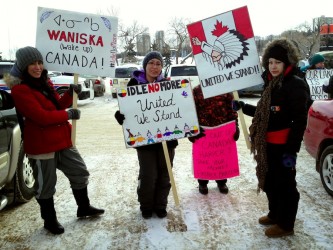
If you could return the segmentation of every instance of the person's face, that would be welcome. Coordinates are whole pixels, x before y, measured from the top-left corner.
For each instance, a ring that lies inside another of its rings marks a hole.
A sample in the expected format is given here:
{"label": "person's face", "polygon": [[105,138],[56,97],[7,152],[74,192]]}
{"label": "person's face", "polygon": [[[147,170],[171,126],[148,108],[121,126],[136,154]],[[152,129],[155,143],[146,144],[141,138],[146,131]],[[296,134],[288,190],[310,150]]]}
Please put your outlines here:
{"label": "person's face", "polygon": [[272,75],[274,77],[278,76],[283,73],[285,64],[281,61],[277,60],[273,58],[269,58],[269,71]]}
{"label": "person's face", "polygon": [[325,67],[324,62],[320,62],[316,64],[315,63],[315,68],[318,69],[323,69]]}
{"label": "person's face", "polygon": [[222,56],[223,55],[219,52],[215,50],[213,50],[211,54],[212,60],[213,62],[217,62],[220,61],[220,60]]}
{"label": "person's face", "polygon": [[43,70],[44,69],[43,62],[41,61],[36,61],[34,62],[29,65],[28,66],[27,71],[28,69],[28,73],[33,77],[36,78],[40,78]]}
{"label": "person's face", "polygon": [[152,60],[148,61],[146,68],[146,76],[148,81],[149,79],[149,82],[153,82],[160,74],[162,70],[162,64],[160,60],[156,59],[150,59]]}

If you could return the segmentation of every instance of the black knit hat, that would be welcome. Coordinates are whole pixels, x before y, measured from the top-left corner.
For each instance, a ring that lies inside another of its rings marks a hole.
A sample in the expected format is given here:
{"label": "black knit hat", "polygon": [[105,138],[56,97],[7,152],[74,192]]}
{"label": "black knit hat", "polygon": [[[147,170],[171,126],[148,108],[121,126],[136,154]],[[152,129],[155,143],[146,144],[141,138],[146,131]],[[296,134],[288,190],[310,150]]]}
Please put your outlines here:
{"label": "black knit hat", "polygon": [[16,53],[16,62],[18,69],[22,72],[32,63],[36,61],[42,61],[43,63],[43,58],[41,54],[37,49],[33,47],[27,46],[28,47],[20,48]]}
{"label": "black knit hat", "polygon": [[286,49],[278,45],[273,47],[268,51],[267,58],[273,58],[280,61],[285,63],[287,65],[291,64],[290,63],[288,57],[288,53]]}
{"label": "black knit hat", "polygon": [[148,53],[143,60],[143,69],[146,70],[146,67],[149,61],[153,59],[158,59],[161,63],[163,67],[163,58],[161,54],[159,53],[161,52],[156,51],[152,51]]}

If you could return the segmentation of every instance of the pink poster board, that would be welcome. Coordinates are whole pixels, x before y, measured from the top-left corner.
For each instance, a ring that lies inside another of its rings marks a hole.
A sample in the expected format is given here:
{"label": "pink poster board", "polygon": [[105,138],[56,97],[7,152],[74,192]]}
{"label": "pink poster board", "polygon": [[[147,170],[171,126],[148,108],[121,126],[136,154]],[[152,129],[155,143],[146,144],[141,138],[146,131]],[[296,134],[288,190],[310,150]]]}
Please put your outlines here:
{"label": "pink poster board", "polygon": [[235,140],[233,138],[236,128],[234,121],[212,128],[208,127],[204,127],[206,136],[203,137],[195,141],[192,148],[193,166],[194,178],[208,180],[219,180],[239,176],[239,169],[237,149]]}

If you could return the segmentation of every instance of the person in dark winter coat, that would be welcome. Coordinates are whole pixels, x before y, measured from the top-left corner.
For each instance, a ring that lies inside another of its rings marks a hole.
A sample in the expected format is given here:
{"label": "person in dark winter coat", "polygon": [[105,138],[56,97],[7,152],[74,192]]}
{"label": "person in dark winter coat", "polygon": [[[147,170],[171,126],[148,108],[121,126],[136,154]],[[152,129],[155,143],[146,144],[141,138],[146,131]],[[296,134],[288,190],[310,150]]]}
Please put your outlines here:
{"label": "person in dark winter coat", "polygon": [[297,72],[296,65],[299,59],[298,51],[294,45],[288,40],[282,38],[274,40],[266,46],[262,60],[264,69],[263,78],[265,83],[263,94],[256,107],[240,101],[234,101],[235,110],[242,108],[244,114],[254,116],[250,128],[251,151],[257,163],[256,172],[259,184],[258,188],[266,193],[268,200],[269,213],[259,219],[259,223],[265,225],[271,225],[264,233],[269,237],[279,237],[294,234],[294,225],[297,212],[300,195],[297,189],[296,176],[296,162],[307,121],[307,103],[310,98],[309,90],[306,82],[302,79],[296,76]]}
{"label": "person in dark winter coat", "polygon": [[322,88],[323,88],[323,92],[327,93],[328,95],[328,99],[332,99],[333,95],[333,77],[332,75],[329,79],[328,83],[323,85]]}
{"label": "person in dark winter coat", "polygon": [[[168,197],[171,187],[169,175],[163,150],[162,143],[157,143],[138,147],[136,148],[140,167],[139,171],[137,193],[142,217],[146,219],[152,217],[153,211],[159,218],[163,218],[167,216],[167,209]],[[154,82],[160,82],[165,80],[162,75],[163,59],[161,54],[155,50],[151,52],[147,53],[143,61],[143,69],[139,70],[133,72],[133,78],[130,79],[127,86],[133,86],[141,84],[146,84]],[[178,144],[178,140],[167,141],[167,145],[171,163],[172,165],[175,154],[175,149]],[[122,125],[125,117],[119,110],[115,112],[115,117],[120,125]]]}
{"label": "person in dark winter coat", "polygon": [[[234,139],[237,141],[239,137],[239,132],[238,124],[237,120],[238,116],[237,112],[233,110],[232,105],[233,95],[232,93],[228,93],[204,99],[203,93],[200,85],[193,88],[193,95],[196,107],[198,117],[199,125],[209,127],[215,127],[228,122],[235,120],[237,125],[235,134],[234,135]],[[224,179],[222,180],[215,180],[221,193],[227,194],[229,190],[226,184],[228,179]],[[199,192],[202,194],[208,194],[208,189],[207,185],[209,182],[208,180],[204,180],[198,179],[199,187]],[[188,139],[192,142],[195,142],[195,140],[203,136],[202,133],[197,136],[191,137]]]}
{"label": "person in dark winter coat", "polygon": [[324,65],[325,57],[319,54],[315,54],[314,56],[309,59],[309,65],[305,66],[300,69],[305,74],[307,70],[316,69],[324,69],[325,67],[325,63]]}
{"label": "person in dark winter coat", "polygon": [[87,192],[89,173],[85,164],[76,147],[72,145],[71,136],[71,124],[67,121],[71,119],[76,120],[80,118],[80,111],[76,109],[65,110],[72,105],[73,90],[78,94],[81,90],[78,85],[70,85],[69,90],[60,97],[54,89],[52,82],[48,79],[47,72],[44,68],[42,55],[36,48],[27,46],[19,49],[16,53],[16,61],[11,71],[12,77],[7,78],[7,85],[11,87],[11,94],[14,100],[18,116],[21,116],[23,122],[22,126],[24,150],[28,157],[33,168],[33,173],[35,180],[34,188],[36,200],[40,206],[41,216],[44,220],[44,228],[54,234],[62,234],[64,230],[63,226],[58,222],[54,205],[54,201],[53,197],[56,191],[55,187],[57,180],[56,169],[61,170],[69,180],[78,207],[77,212],[77,217],[96,216],[104,213],[104,210],[93,207],[90,203]]}

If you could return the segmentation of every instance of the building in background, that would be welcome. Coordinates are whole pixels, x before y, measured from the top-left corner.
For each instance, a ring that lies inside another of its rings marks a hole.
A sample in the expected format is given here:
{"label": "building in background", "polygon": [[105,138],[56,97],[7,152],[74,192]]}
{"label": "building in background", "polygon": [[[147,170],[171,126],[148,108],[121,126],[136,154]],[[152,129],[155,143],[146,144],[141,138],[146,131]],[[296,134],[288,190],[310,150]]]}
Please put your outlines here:
{"label": "building in background", "polygon": [[165,40],[164,31],[156,31],[155,36],[155,42],[157,46],[157,50],[159,51],[163,51],[164,43]]}
{"label": "building in background", "polygon": [[322,16],[319,18],[320,26],[320,38],[319,36],[320,42],[320,46],[319,51],[333,51],[333,17],[328,17]]}
{"label": "building in background", "polygon": [[151,45],[150,35],[147,33],[143,33],[145,34],[138,35],[136,40],[137,42],[136,46],[137,48],[137,55],[139,56],[143,56],[147,54],[150,51]]}

